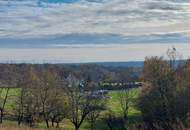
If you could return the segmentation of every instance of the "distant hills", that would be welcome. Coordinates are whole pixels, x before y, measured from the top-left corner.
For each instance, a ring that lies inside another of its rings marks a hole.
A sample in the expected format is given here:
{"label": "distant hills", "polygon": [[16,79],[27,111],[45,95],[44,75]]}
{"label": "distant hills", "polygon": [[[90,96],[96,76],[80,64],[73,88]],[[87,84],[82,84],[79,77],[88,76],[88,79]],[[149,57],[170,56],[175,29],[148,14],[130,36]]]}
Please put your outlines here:
{"label": "distant hills", "polygon": [[[98,65],[106,67],[127,67],[142,68],[144,65],[144,61],[126,61],[116,62],[118,61],[114,62],[94,62],[78,63],[66,63],[62,62],[58,61],[60,62],[54,61],[56,62],[52,62],[36,63],[29,63],[25,62],[27,63],[23,62],[24,63],[20,62],[22,63],[19,62],[14,64],[57,64],[73,66],[88,65]],[[176,66],[180,64],[183,64],[184,62],[184,60],[177,60],[175,64]],[[0,63],[1,64],[7,64],[5,63]]]}
{"label": "distant hills", "polygon": [[[107,67],[137,67],[142,68],[144,65],[144,61],[127,61],[125,62],[99,62],[85,63],[80,63],[83,64],[95,64]],[[184,60],[177,60],[176,63],[176,65],[183,64],[184,62]]]}
{"label": "distant hills", "polygon": [[[143,67],[144,65],[144,61],[128,61],[124,62],[97,62],[83,63],[77,63],[79,64],[95,64],[107,67]],[[76,64],[76,63],[72,63],[75,64]]]}
{"label": "distant hills", "polygon": [[144,61],[130,61],[126,62],[97,62],[94,64],[102,65],[108,67],[143,67],[144,65]]}

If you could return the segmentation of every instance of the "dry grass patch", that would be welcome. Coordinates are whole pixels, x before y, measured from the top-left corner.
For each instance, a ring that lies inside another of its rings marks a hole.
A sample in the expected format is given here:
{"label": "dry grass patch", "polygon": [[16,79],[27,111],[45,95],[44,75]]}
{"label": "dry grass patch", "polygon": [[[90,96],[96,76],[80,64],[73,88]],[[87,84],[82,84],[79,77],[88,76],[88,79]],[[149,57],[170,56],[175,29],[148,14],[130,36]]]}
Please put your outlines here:
{"label": "dry grass patch", "polygon": [[31,128],[22,126],[21,127],[15,126],[7,126],[1,125],[0,128],[0,130],[46,130],[44,129]]}

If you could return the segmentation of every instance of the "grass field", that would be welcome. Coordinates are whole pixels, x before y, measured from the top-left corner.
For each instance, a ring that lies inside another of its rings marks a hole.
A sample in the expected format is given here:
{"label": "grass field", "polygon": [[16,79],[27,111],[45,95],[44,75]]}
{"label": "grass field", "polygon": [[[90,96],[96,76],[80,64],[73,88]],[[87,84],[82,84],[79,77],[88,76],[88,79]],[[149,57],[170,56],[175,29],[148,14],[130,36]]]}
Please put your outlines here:
{"label": "grass field", "polygon": [[[122,114],[121,113],[120,105],[119,100],[119,94],[124,93],[121,91],[111,91],[108,93],[108,97],[110,97],[108,101],[108,103],[107,107],[111,109],[112,111],[118,115]],[[137,108],[136,105],[136,101],[138,97],[138,95],[140,91],[141,90],[136,88],[134,89],[129,90],[130,92],[129,91],[129,96],[133,98],[129,100],[131,100],[130,103],[129,112],[129,116],[138,115],[140,114],[140,112]]]}
{"label": "grass field", "polygon": [[[107,96],[108,96],[108,99],[106,105],[107,109],[112,111],[116,117],[121,117],[121,111],[119,101],[119,94],[123,92],[121,91],[110,91]],[[129,112],[129,117],[130,121],[129,122],[140,120],[140,112],[137,108],[136,106],[136,102],[140,89],[136,88],[135,89],[131,89],[130,92],[132,99],[130,103]],[[15,100],[19,93],[20,89],[18,88],[11,88],[9,92],[9,96],[7,100],[6,108],[6,112],[7,110],[10,114],[13,110],[14,112]],[[21,129],[22,128],[18,128],[14,127],[14,129],[11,128],[11,126],[16,126],[16,122],[14,121],[4,121],[5,126],[2,126],[6,128],[2,129],[0,126],[0,130],[30,130],[29,128],[25,127]],[[60,130],[74,130],[74,128],[72,124],[71,124],[69,120],[65,119],[60,125],[62,129]],[[106,130],[107,128],[106,124],[101,120],[99,120],[96,125],[97,129],[98,130]],[[41,122],[43,123],[36,124],[39,129],[35,129],[33,130],[45,129],[46,127],[45,123]],[[83,126],[82,124],[81,130],[87,130],[89,126],[90,125],[86,122],[84,122]],[[2,98],[5,94],[5,90],[2,90],[1,96]],[[102,112],[101,117],[103,117],[105,112],[106,111]],[[115,128],[114,130],[120,130],[116,128]]]}
{"label": "grass field", "polygon": [[[20,89],[18,88],[10,88],[9,91],[7,101],[5,107],[5,112],[11,113],[15,107],[16,103],[15,104],[16,100],[16,99],[20,91]],[[7,88],[0,88],[0,105],[2,106],[3,101],[6,94]]]}

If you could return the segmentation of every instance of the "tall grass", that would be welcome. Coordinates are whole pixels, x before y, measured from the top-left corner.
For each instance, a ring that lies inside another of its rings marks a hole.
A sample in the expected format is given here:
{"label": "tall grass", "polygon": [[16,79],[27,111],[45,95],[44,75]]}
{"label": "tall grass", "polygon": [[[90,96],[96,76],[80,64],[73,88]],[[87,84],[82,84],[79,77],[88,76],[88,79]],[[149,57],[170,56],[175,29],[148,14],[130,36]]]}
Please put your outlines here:
{"label": "tall grass", "polygon": [[0,128],[0,130],[44,130],[46,129],[41,129],[31,128],[23,126],[20,127],[16,126],[7,126],[1,125]]}

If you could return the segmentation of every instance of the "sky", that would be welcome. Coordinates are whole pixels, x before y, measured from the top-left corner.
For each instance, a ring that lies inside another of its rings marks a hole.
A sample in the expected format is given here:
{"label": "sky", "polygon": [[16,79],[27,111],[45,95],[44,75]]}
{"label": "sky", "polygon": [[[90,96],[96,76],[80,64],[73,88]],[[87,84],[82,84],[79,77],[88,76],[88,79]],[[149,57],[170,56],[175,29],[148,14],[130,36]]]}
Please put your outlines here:
{"label": "sky", "polygon": [[188,58],[190,55],[190,32],[190,0],[0,0],[0,62],[61,62],[66,63],[91,62],[114,61],[136,61],[143,60],[147,56],[162,56],[166,54],[167,49],[174,46],[184,58]]}

